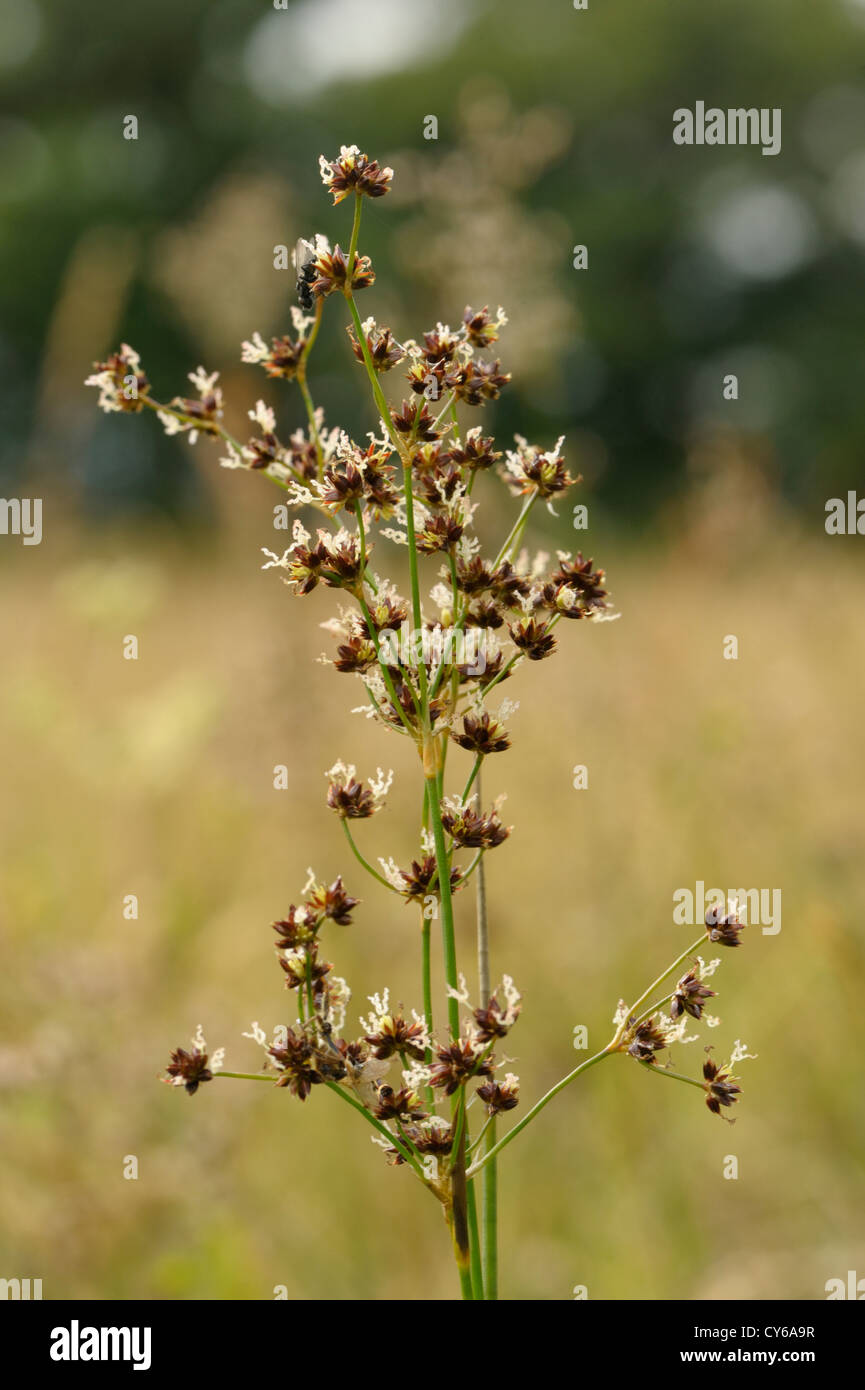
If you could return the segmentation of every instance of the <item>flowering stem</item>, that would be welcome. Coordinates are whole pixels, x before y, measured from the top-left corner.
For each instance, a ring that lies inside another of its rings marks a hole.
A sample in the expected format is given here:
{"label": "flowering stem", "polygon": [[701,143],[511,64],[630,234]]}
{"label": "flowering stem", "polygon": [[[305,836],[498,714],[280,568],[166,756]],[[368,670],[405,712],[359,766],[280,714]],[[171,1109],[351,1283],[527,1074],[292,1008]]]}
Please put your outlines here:
{"label": "flowering stem", "polygon": [[438,416],[436,416],[433,422],[432,428],[436,429],[446,413],[454,408],[455,400],[455,393],[452,393],[450,399],[445,404]]}
{"label": "flowering stem", "polygon": [[483,1157],[477,1160],[468,1171],[468,1176],[473,1177],[479,1172],[531,1122],[554,1097],[582,1073],[612,1054],[612,1043],[599,1053],[583,1062],[550,1089],[522,1119],[497,1143],[486,1152]]}
{"label": "flowering stem", "polygon": [[475,1299],[472,1276],[472,1260],[466,1170],[466,1142],[465,1087],[462,1087],[455,1101],[453,1124],[454,1139],[451,1172],[451,1228],[454,1251],[464,1299]]}
{"label": "flowering stem", "polygon": [[[403,458],[404,478],[404,491],[406,515],[413,620],[415,631],[419,633],[422,629],[422,621],[418,569],[418,560],[414,519],[414,500],[412,490],[412,473],[410,459]],[[426,717],[428,720],[427,672],[422,656],[418,663],[418,673],[421,697]]]}
{"label": "flowering stem", "polygon": [[271,1085],[275,1085],[275,1079],[273,1074],[255,1073],[242,1073],[224,1070],[220,1070],[213,1073],[214,1079],[224,1078],[231,1079],[239,1079],[259,1081],[268,1081]]}
{"label": "flowering stem", "polygon": [[359,502],[355,502],[354,509],[358,527],[359,547],[364,571],[366,570],[367,560],[366,541],[362,507]]}
{"label": "flowering stem", "polygon": [[408,734],[414,740],[416,735],[398,699],[389,670],[382,659],[378,639],[377,631],[365,600],[362,596],[358,594],[358,601],[365,619],[371,640],[375,649],[380,669],[393,706]]}
{"label": "flowering stem", "polygon": [[[497,1161],[492,1157],[484,1168],[482,1178],[483,1268],[485,1299],[490,1302],[498,1299],[498,1236],[497,1213]],[[491,1116],[484,1146],[484,1152],[488,1156],[492,1153],[496,1145],[496,1119]]]}
{"label": "flowering stem", "polygon": [[336,1082],[326,1081],[326,1085],[361,1114],[400,1154],[422,1180],[427,1181],[419,1165],[410,1150],[380,1121],[375,1118],[364,1105],[339,1086]]}
{"label": "flowering stem", "polygon": [[349,250],[347,259],[346,280],[347,288],[351,290],[354,266],[362,211],[362,195],[358,190],[355,195],[355,205]]}
{"label": "flowering stem", "polygon": [[362,572],[364,580],[369,584],[374,593],[378,587],[374,577],[369,571],[369,558],[366,545],[366,538],[362,508],[360,502],[355,502],[355,512],[358,528],[359,545],[362,563]]}
{"label": "flowering stem", "polygon": [[319,477],[323,474],[324,456],[315,416],[315,411],[311,396],[308,388],[306,374],[307,360],[316,340],[320,326],[324,300],[318,295],[315,302],[315,315],[313,327],[299,358],[296,375],[308,417],[310,437],[314,444],[319,470]]}
{"label": "flowering stem", "polygon": [[469,1153],[473,1152],[478,1148],[494,1121],[494,1116],[488,1116],[475,1139],[469,1146]]}
{"label": "flowering stem", "polygon": [[706,1089],[704,1085],[700,1080],[683,1075],[669,1069],[658,1067],[655,1063],[645,1062],[640,1064],[644,1070],[652,1071],[661,1076],[665,1076],[671,1079],[678,1080],[697,1087],[702,1090]]}
{"label": "flowering stem", "polygon": [[357,848],[345,817],[341,817],[341,822],[350,847],[355,857],[365,870],[384,887],[393,892],[399,891],[373,868]]}
{"label": "flowering stem", "polygon": [[[486,1301],[496,1301],[498,1294],[497,1281],[498,1263],[497,1198],[497,1165],[494,1157],[484,1169],[482,1179],[483,1273],[484,1296]],[[492,993],[491,981],[485,875],[485,866],[479,854],[476,887],[477,949],[478,966],[479,1000],[481,1007],[486,1007]],[[488,1156],[495,1146],[496,1138],[495,1118],[491,1116],[481,1133],[486,1133],[483,1151]],[[477,775],[476,797],[479,812],[483,809],[480,772],[482,759],[479,755],[474,771]]]}
{"label": "flowering stem", "polygon": [[538,493],[532,492],[526,499],[518,517],[500,550],[493,564],[493,569],[497,569],[503,560],[507,558],[512,547],[518,538],[521,531],[527,520],[530,510],[536,499]]}
{"label": "flowering stem", "polygon": [[467,1208],[470,1243],[470,1262],[473,1298],[478,1301],[484,1301],[485,1294],[481,1258],[481,1249],[478,1225],[477,1207],[474,1186],[470,1181],[467,1185]]}
{"label": "flowering stem", "polygon": [[314,444],[319,467],[319,477],[322,473],[324,460],[323,453],[315,418],[315,410],[306,380],[305,374],[298,371],[297,379],[308,417],[310,436]]}
{"label": "flowering stem", "polygon": [[[440,807],[437,777],[433,774],[427,777],[429,807],[434,839],[442,917],[442,931],[445,977],[447,985],[455,992],[458,984],[452,897],[450,879],[450,871]],[[459,1034],[459,1004],[453,994],[448,995],[448,1016],[451,1035],[455,1040]]]}
{"label": "flowering stem", "polygon": [[484,755],[483,753],[478,753],[475,760],[471,773],[462,794],[462,804],[466,804],[470,792],[475,781],[479,776]]}
{"label": "flowering stem", "polygon": [[[428,1035],[432,1037],[433,1025],[432,990],[431,981],[431,922],[426,916],[422,916],[421,930],[422,938],[422,986],[425,1022]],[[432,1110],[435,1103],[434,1092],[429,1084],[425,1089],[427,1103]],[[432,1050],[428,1046],[425,1050],[425,1062],[428,1066],[432,1057]]]}
{"label": "flowering stem", "polygon": [[674,970],[705,940],[705,931],[681,953],[649,986],[630,1008],[617,1036],[617,1041],[629,1019],[634,1016],[642,1004],[667,977]]}
{"label": "flowering stem", "polygon": [[649,1008],[645,1010],[636,1018],[630,1026],[634,1027],[656,1012],[659,1009],[671,1001],[673,994],[669,994],[658,1000]]}
{"label": "flowering stem", "polygon": [[464,883],[469,879],[480,864],[485,850],[481,847],[478,851],[475,857],[462,874],[462,882]]}

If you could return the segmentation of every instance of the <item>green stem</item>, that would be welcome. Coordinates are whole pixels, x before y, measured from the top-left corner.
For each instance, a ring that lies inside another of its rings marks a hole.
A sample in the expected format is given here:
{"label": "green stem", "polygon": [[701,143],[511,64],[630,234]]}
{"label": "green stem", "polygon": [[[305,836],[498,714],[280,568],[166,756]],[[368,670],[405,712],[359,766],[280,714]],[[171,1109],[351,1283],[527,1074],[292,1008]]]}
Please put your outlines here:
{"label": "green stem", "polygon": [[[431,981],[431,921],[426,916],[422,916],[421,930],[422,934],[422,987],[425,1022],[428,1034],[432,1037],[433,1025],[432,986]],[[425,1094],[427,1105],[432,1109],[435,1104],[435,1098],[432,1086],[426,1085]],[[432,1058],[431,1048],[426,1048],[425,1053],[425,1062],[428,1066]]]}
{"label": "green stem", "polygon": [[[451,891],[449,862],[441,816],[437,778],[435,774],[427,775],[429,807],[434,839],[438,878],[438,887],[441,906],[444,964],[446,984],[454,990],[458,988],[458,979],[452,896]],[[451,1035],[455,1040],[459,1035],[459,1005],[455,997],[448,995],[448,1016]]]}
{"label": "green stem", "polygon": [[[414,519],[414,501],[412,489],[412,473],[410,459],[403,458],[404,480],[404,492],[406,516],[413,621],[415,633],[422,632],[422,620],[418,568],[418,557]],[[427,677],[425,663],[421,654],[418,664],[418,672],[421,701],[425,716],[425,728],[428,723],[428,700]]]}
{"label": "green stem", "polygon": [[644,1002],[667,977],[674,970],[699,946],[704,942],[706,933],[704,932],[681,953],[649,986],[628,1010],[628,1018],[624,1022],[619,1034],[620,1037],[629,1019],[633,1017]]}
{"label": "green stem", "polygon": [[669,994],[655,1002],[652,1006],[645,1010],[636,1018],[630,1026],[635,1027],[653,1014],[669,1002],[673,998],[673,994]]}
{"label": "green stem", "polygon": [[314,445],[319,467],[319,478],[323,472],[324,456],[316,422],[314,405],[311,397],[304,372],[303,376],[298,372],[297,379],[308,417],[310,437]]}
{"label": "green stem", "polygon": [[[496,1301],[498,1296],[498,1255],[497,1162],[493,1157],[485,1166],[482,1177],[483,1273],[484,1298],[488,1301]],[[476,885],[477,952],[478,966],[479,1002],[482,1007],[486,1006],[492,994],[485,873],[485,864],[479,858]],[[482,1152],[489,1157],[496,1143],[496,1131],[495,1120],[492,1116],[488,1126],[483,1127],[486,1135]],[[476,764],[477,781],[476,794],[478,810],[482,810],[481,761],[480,757]]]}
{"label": "green stem", "polygon": [[367,1109],[361,1102],[340,1087],[336,1082],[328,1081],[324,1083],[362,1115],[372,1127],[376,1129],[388,1142],[390,1146],[394,1147],[425,1184],[427,1180],[412,1153],[403,1144],[398,1137],[373,1115]]}
{"label": "green stem", "polygon": [[346,281],[349,292],[351,292],[354,267],[362,210],[362,194],[356,191],[354,213],[350,243],[347,260]]}
{"label": "green stem", "polygon": [[471,1181],[467,1186],[467,1207],[470,1247],[470,1264],[473,1298],[477,1301],[485,1301],[485,1293],[481,1257],[481,1251],[476,1199],[474,1185]]}
{"label": "green stem", "polygon": [[383,886],[394,893],[399,891],[391,884],[377,871],[373,868],[360,852],[355,843],[347,822],[346,818],[341,817],[342,826],[353,854],[364,869]]}
{"label": "green stem", "polygon": [[470,775],[465,787],[461,798],[463,805],[465,805],[474,783],[479,776],[484,754],[479,753],[476,758]]}
{"label": "green stem", "polygon": [[610,1043],[604,1050],[583,1062],[551,1088],[521,1120],[500,1140],[485,1153],[483,1157],[476,1161],[468,1171],[470,1177],[474,1177],[479,1172],[499,1154],[540,1112],[554,1097],[582,1073],[612,1054]]}
{"label": "green stem", "polygon": [[[488,1301],[496,1301],[498,1297],[498,1213],[497,1162],[493,1157],[484,1169],[481,1180],[482,1186],[483,1260],[484,1297]],[[491,1120],[483,1150],[488,1157],[496,1146],[496,1124],[494,1116]]]}
{"label": "green stem", "polygon": [[243,1073],[223,1070],[219,1070],[213,1073],[214,1079],[224,1078],[231,1079],[239,1079],[259,1081],[267,1081],[274,1085],[278,1077],[275,1073]]}
{"label": "green stem", "polygon": [[493,564],[493,570],[497,569],[504,559],[508,557],[510,551],[527,519],[532,506],[536,499],[537,495],[534,491],[526,499],[520,513],[509,534],[501,548]]}
{"label": "green stem", "polygon": [[463,1298],[474,1300],[475,1296],[472,1275],[472,1250],[466,1174],[466,1140],[465,1087],[462,1087],[454,1099],[453,1123],[454,1127],[453,1156],[451,1168],[451,1205],[450,1222],[455,1257],[459,1273]]}
{"label": "green stem", "polygon": [[[415,740],[417,736],[397,697],[396,691],[389,671],[381,656],[380,646],[377,631],[367,604],[362,595],[358,595],[358,601],[365,619],[371,640],[374,646],[379,666],[393,706],[396,712],[410,737]],[[406,683],[410,688],[410,683],[406,677]]]}
{"label": "green stem", "polygon": [[401,458],[404,458],[404,449],[399,433],[394,426],[390,410],[379,383],[355,301],[351,292],[347,288],[344,293],[351,315],[376,404],[382,419],[394,445]]}
{"label": "green stem", "polygon": [[706,1087],[700,1080],[683,1075],[669,1069],[659,1067],[655,1064],[646,1062],[641,1064],[644,1070],[648,1070],[654,1072],[658,1075],[684,1082],[705,1091]]}

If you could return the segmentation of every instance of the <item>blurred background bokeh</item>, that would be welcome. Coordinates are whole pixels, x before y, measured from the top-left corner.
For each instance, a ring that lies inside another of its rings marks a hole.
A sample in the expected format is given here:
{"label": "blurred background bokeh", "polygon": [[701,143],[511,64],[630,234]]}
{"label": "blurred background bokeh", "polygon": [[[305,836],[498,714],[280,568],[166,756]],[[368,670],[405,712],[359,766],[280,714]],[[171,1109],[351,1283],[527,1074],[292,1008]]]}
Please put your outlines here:
{"label": "blurred background bokeh", "polygon": [[[509,1152],[502,1168],[503,1296],[562,1300],[583,1283],[592,1298],[822,1298],[826,1279],[865,1272],[865,1112],[855,1026],[865,979],[862,854],[863,538],[825,536],[825,501],[859,485],[865,434],[862,303],[865,286],[865,2],[738,0],[716,7],[620,0],[576,13],[568,0],[298,0],[279,11],[264,0],[151,0],[145,11],[100,0],[0,0],[0,493],[45,499],[41,546],[0,535],[0,924],[0,1277],[42,1277],[46,1298],[267,1298],[282,1283],[292,1298],[450,1298],[455,1282],[439,1209],[384,1163],[355,1117],[318,1092],[304,1105],[267,1088],[220,1081],[190,1100],[155,1083],[169,1048],[187,1042],[197,1023],[238,1069],[260,1061],[241,1031],[287,1017],[268,924],[298,898],[309,865],[365,897],[354,927],[333,933],[330,956],[355,989],[352,1017],[381,986],[417,1005],[415,914],[361,881],[325,803],[323,771],[340,755],[366,771],[396,765],[391,807],[361,833],[370,855],[411,856],[416,771],[394,739],[349,712],[356,688],[317,662],[333,605],[318,592],[301,605],[260,564],[259,546],[280,548],[267,481],[219,469],[214,447],[164,437],[154,419],[100,415],[83,376],[123,339],[137,348],[160,399],[185,391],[190,368],[220,369],[233,431],[259,396],[275,405],[283,438],[303,417],[295,390],[238,361],[241,338],[287,331],[293,273],[274,269],[273,248],[316,230],[345,242],[347,212],[329,207],[316,160],[353,141],[396,170],[392,196],[367,206],[361,244],[379,273],[360,305],[404,338],[485,302],[509,311],[501,355],[515,382],[482,419],[505,441],[517,431],[545,445],[564,432],[591,521],[576,538],[567,516],[539,518],[530,540],[549,549],[580,544],[606,568],[621,622],[563,632],[560,655],[512,683],[514,749],[490,766],[485,792],[505,792],[513,836],[488,865],[495,970],[517,977],[526,1007],[511,1048],[529,1100],[571,1066],[576,1023],[600,1045],[619,996],[636,994],[684,944],[671,912],[674,889],[694,885],[781,887],[784,929],[724,956],[717,1052],[742,1037],[760,1060],[744,1064],[745,1098],[734,1130],[708,1114],[695,1090],[661,1086],[618,1060],[583,1077]],[[673,146],[672,111],[695,104],[783,108],[783,152]],[[374,423],[337,305],[329,305],[310,380],[329,422],[360,432]],[[507,500],[485,479],[491,543],[506,520]],[[471,911],[461,903],[460,946],[471,964]],[[121,659],[125,634],[140,637],[140,660]],[[574,764],[589,766],[589,790],[571,788]],[[722,399],[725,374],[738,374],[739,400]],[[726,635],[739,637],[739,661],[722,660]],[[739,1157],[740,1179],[723,1180],[726,1154]],[[574,245],[588,246],[589,269],[572,268]],[[140,899],[138,922],[121,915],[128,893]],[[122,139],[126,115],[138,116],[139,140]],[[273,790],[272,767],[283,763],[291,785]],[[139,1157],[139,1180],[123,1180],[128,1154]]]}

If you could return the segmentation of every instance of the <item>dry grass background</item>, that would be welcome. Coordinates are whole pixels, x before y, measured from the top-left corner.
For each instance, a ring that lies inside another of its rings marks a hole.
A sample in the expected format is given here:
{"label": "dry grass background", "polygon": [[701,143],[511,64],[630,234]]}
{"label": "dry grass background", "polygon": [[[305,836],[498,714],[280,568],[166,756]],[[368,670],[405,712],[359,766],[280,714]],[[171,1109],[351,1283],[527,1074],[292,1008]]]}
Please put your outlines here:
{"label": "dry grass background", "polygon": [[[456,1286],[440,1211],[402,1172],[388,1169],[357,1118],[327,1094],[300,1105],[285,1093],[232,1081],[209,1085],[191,1100],[156,1083],[169,1047],[185,1043],[200,1020],[211,1046],[228,1045],[230,1067],[258,1066],[259,1050],[239,1036],[255,1018],[268,1028],[289,1016],[268,926],[299,894],[309,864],[364,896],[353,928],[331,931],[327,954],[354,987],[353,1018],[385,983],[407,1006],[419,1003],[415,913],[362,879],[325,804],[323,771],[339,754],[366,771],[397,764],[390,808],[359,831],[368,854],[410,854],[417,781],[403,744],[350,713],[356,688],[313,660],[330,640],[316,628],[333,606],[320,592],[302,605],[258,566],[257,545],[273,543],[265,487],[223,476],[214,483],[223,510],[212,538],[49,529],[39,549],[3,542],[0,856],[4,967],[0,981],[0,1274],[43,1277],[46,1298],[269,1298],[278,1283],[294,1298],[449,1298]],[[694,884],[783,888],[783,931],[773,938],[752,930],[715,977],[723,1025],[711,1038],[722,1056],[741,1037],[760,1058],[743,1066],[746,1094],[734,1129],[708,1114],[695,1090],[659,1084],[620,1058],[578,1080],[508,1152],[501,1168],[504,1297],[566,1300],[578,1282],[595,1298],[822,1298],[825,1280],[863,1266],[865,1121],[857,1028],[865,966],[862,849],[863,542],[794,533],[779,512],[705,498],[640,544],[590,535],[624,618],[606,627],[571,626],[556,659],[522,673],[506,693],[521,700],[511,752],[490,762],[485,794],[506,790],[514,837],[488,860],[494,972],[513,972],[524,993],[524,1016],[509,1042],[529,1100],[574,1064],[571,1029],[582,1022],[600,1046],[619,996],[638,993],[686,943],[671,914],[673,889]],[[469,904],[460,903],[459,943],[470,978],[474,964]],[[724,634],[739,636],[739,662],[720,659]],[[273,764],[289,765],[290,790],[272,790]],[[140,660],[120,658],[127,632],[140,636]],[[589,790],[571,789],[573,764],[588,764]],[[122,919],[126,893],[140,895],[140,920]],[[739,1181],[723,1180],[724,1155],[738,1155]],[[127,1154],[139,1157],[139,1180],[123,1180]],[[701,1055],[695,1044],[678,1058],[693,1073]]]}

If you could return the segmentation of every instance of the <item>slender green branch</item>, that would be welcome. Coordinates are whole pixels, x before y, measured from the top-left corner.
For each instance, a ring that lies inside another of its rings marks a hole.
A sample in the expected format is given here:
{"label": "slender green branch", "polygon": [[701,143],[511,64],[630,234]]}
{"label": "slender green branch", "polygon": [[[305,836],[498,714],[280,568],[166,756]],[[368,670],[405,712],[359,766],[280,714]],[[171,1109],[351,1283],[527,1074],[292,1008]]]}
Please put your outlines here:
{"label": "slender green branch", "polygon": [[481,863],[485,851],[482,847],[478,851],[475,857],[472,861],[462,873],[461,883],[465,883],[478,868]]}
{"label": "slender green branch", "polygon": [[638,1017],[634,1018],[633,1022],[630,1026],[635,1027],[671,1001],[673,994],[669,994],[658,1000],[647,1009],[642,1012]]}
{"label": "slender green branch", "polygon": [[350,847],[354,856],[365,870],[384,887],[393,893],[398,893],[397,889],[390,883],[367,861],[358,848],[354,840],[345,817],[340,817],[342,826]]}
{"label": "slender green branch", "polygon": [[467,1185],[467,1208],[470,1248],[470,1263],[473,1297],[476,1301],[484,1301],[486,1296],[484,1286],[479,1228],[478,1223],[477,1206],[474,1185],[470,1181]]}
{"label": "slender green branch", "polygon": [[644,1070],[648,1070],[660,1076],[664,1076],[673,1079],[689,1084],[705,1091],[706,1087],[700,1080],[686,1076],[666,1068],[661,1067],[656,1064],[648,1062],[644,1062],[640,1064]]}
{"label": "slender green branch", "polygon": [[[404,491],[407,531],[413,623],[416,635],[422,632],[422,615],[419,584],[418,565],[418,557],[414,519],[414,500],[412,490],[412,472],[410,459],[403,458],[404,478]],[[427,673],[422,653],[418,663],[418,672],[421,700],[425,717],[425,727],[428,727],[428,704]]]}
{"label": "slender green branch", "polygon": [[[484,1168],[481,1176],[482,1190],[483,1264],[485,1299],[492,1302],[498,1300],[498,1203],[497,1160],[493,1156]],[[484,1148],[485,1154],[491,1155],[496,1145],[496,1121],[492,1116]]]}
{"label": "slender green branch", "polygon": [[[393,706],[408,734],[415,741],[417,736],[397,696],[390,672],[382,657],[377,631],[367,604],[362,595],[358,593],[358,601],[365,619],[371,640],[375,649],[379,666]],[[411,683],[406,679],[406,685],[412,690]]]}
{"label": "slender green branch", "polygon": [[376,404],[383,422],[400,457],[404,459],[405,449],[399,433],[393,423],[391,412],[379,383],[355,301],[352,293],[346,287],[345,296],[351,315]]}
{"label": "slender green branch", "polygon": [[468,1177],[474,1177],[526,1127],[554,1097],[581,1074],[607,1057],[613,1055],[611,1044],[600,1052],[582,1063],[552,1087],[518,1123],[468,1169]]}
{"label": "slender green branch", "polygon": [[250,1073],[221,1070],[213,1072],[214,1079],[226,1078],[227,1079],[238,1079],[260,1081],[267,1081],[273,1086],[278,1078],[274,1073]]}
{"label": "slender green branch", "polygon": [[[442,821],[437,776],[426,776],[429,793],[429,806],[434,840],[438,877],[438,886],[442,919],[442,931],[445,977],[447,985],[456,992],[458,982],[452,895],[451,891],[449,857],[446,849]],[[448,1015],[450,1031],[453,1039],[459,1036],[459,1004],[453,994],[448,994]]]}
{"label": "slender green branch", "polygon": [[297,379],[306,410],[309,424],[310,437],[314,445],[319,469],[319,478],[322,474],[324,459],[322,447],[315,417],[315,408],[308,387],[305,374],[298,373]]}
{"label": "slender green branch", "polygon": [[[431,970],[431,920],[422,914],[421,928],[422,942],[422,986],[424,1013],[427,1032],[431,1038],[433,1030],[433,1016]],[[426,1101],[431,1110],[435,1104],[435,1096],[431,1086],[427,1085],[425,1089]],[[424,1056],[425,1062],[428,1066],[432,1059],[432,1049],[427,1047]]]}
{"label": "slender green branch", "polygon": [[426,1185],[428,1180],[410,1150],[405,1147],[399,1138],[380,1121],[358,1100],[333,1081],[326,1081],[326,1085],[362,1115],[372,1127],[378,1131],[380,1135],[386,1139],[389,1145],[395,1148]]}
{"label": "slender green branch", "polygon": [[359,190],[355,192],[355,207],[349,248],[347,260],[346,279],[347,287],[351,290],[352,282],[362,211],[362,201],[363,195]]}
{"label": "slender green branch", "polygon": [[478,752],[471,773],[463,791],[461,799],[464,806],[466,804],[475,781],[479,776],[484,755]]}
{"label": "slender green branch", "polygon": [[670,974],[705,941],[706,936],[705,929],[698,938],[684,950],[649,986],[628,1010],[628,1015],[619,1031],[617,1038],[621,1036],[630,1018],[634,1016],[645,1001],[666,978]]}
{"label": "slender green branch", "polygon": [[477,1136],[469,1147],[469,1152],[473,1152],[477,1150],[494,1121],[494,1117],[488,1115]]}
{"label": "slender green branch", "polygon": [[509,554],[528,518],[529,513],[537,497],[537,493],[533,491],[526,499],[520,512],[513,526],[494,561],[493,569],[497,569],[504,559],[508,558]]}

